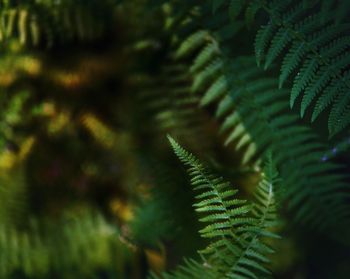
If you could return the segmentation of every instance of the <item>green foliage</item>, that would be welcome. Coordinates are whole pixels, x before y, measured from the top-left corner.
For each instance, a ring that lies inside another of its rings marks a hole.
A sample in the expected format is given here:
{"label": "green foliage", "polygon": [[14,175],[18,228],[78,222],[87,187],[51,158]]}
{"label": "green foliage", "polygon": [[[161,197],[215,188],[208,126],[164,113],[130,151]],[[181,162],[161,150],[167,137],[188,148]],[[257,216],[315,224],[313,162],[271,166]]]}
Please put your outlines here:
{"label": "green foliage", "polygon": [[274,251],[262,240],[266,237],[279,238],[268,230],[276,225],[276,208],[274,196],[274,188],[277,182],[277,172],[273,165],[271,158],[268,160],[264,174],[256,192],[257,203],[252,204],[236,198],[237,192],[231,185],[222,178],[214,175],[195,157],[179,145],[173,138],[168,137],[175,153],[186,167],[191,178],[191,183],[197,193],[196,197],[195,210],[202,215],[200,221],[207,225],[199,232],[203,238],[208,238],[210,242],[206,248],[200,251],[204,263],[202,265],[193,260],[189,260],[173,274],[164,275],[165,278],[258,278],[259,274],[270,275],[269,271],[265,266],[269,261],[267,255]]}
{"label": "green foliage", "polygon": [[[269,18],[261,26],[257,33],[254,43],[257,65],[263,64],[264,69],[269,68],[276,61],[278,57],[282,57],[281,68],[279,78],[279,85],[280,89],[289,79],[293,81],[290,96],[290,106],[294,107],[296,103],[300,106],[300,114],[302,118],[309,112],[313,123],[323,112],[328,111],[328,128],[331,137],[345,129],[349,123],[349,101],[346,93],[349,88],[348,79],[349,79],[348,70],[349,65],[348,54],[349,37],[347,33],[348,25],[344,20],[344,14],[349,9],[349,5],[343,1],[259,1],[210,1],[215,11],[221,8],[228,10],[235,25],[239,24],[239,15],[244,12],[247,22],[252,22],[258,12],[264,14]],[[219,12],[213,16],[219,16]]]}
{"label": "green foliage", "polygon": [[[73,216],[67,216],[55,224],[39,222],[33,219],[28,230],[22,231],[8,225],[1,228],[0,235],[1,261],[0,272],[1,278],[8,278],[20,269],[27,278],[43,278],[55,274],[60,274],[60,278],[75,278],[75,276],[87,276],[99,268],[108,268],[113,260],[120,265],[116,267],[123,277],[123,265],[122,261],[127,259],[129,256],[125,245],[115,238],[118,233],[116,229],[108,224],[100,214],[92,213],[84,213]],[[116,249],[115,253],[119,254],[118,259],[114,255],[111,249]],[[92,248],[94,253],[89,252]]]}
{"label": "green foliage", "polygon": [[[1,19],[0,34],[0,42],[7,43],[13,38],[17,39],[20,44],[25,45],[37,46],[43,44],[50,47],[55,44],[73,40],[86,41],[91,41],[102,36],[111,22],[111,13],[115,5],[114,0],[98,1],[73,1],[69,0],[57,1],[51,0],[39,1],[35,0],[17,1],[11,1],[4,0],[0,1],[1,9],[0,17]],[[105,12],[109,12],[108,16]]]}
{"label": "green foliage", "polygon": [[13,94],[13,96],[6,96],[6,92],[2,92],[2,96],[0,100],[0,104],[3,109],[1,112],[0,119],[0,149],[5,149],[7,141],[10,141],[14,139],[14,131],[17,126],[23,125],[24,119],[23,120],[24,108],[25,104],[29,98],[29,92],[25,91],[21,91],[16,94]]}
{"label": "green foliage", "polygon": [[0,200],[1,204],[0,215],[0,222],[5,230],[9,226],[23,222],[23,214],[27,208],[26,197],[27,199],[27,182],[25,178],[25,172],[23,166],[19,166],[17,170],[13,170],[9,172],[5,172],[2,168],[2,173],[0,176]]}
{"label": "green foliage", "polygon": [[164,134],[171,133],[192,145],[207,151],[210,147],[210,143],[200,142],[198,136],[207,134],[205,119],[201,111],[197,108],[198,96],[190,96],[188,93],[190,89],[190,81],[188,77],[185,65],[171,61],[169,61],[170,65],[166,66],[160,70],[157,78],[146,77],[142,80],[138,80],[137,86],[139,91],[138,98],[141,106],[142,104],[145,115],[150,116],[150,120],[154,125],[154,134],[158,134],[163,137]]}
{"label": "green foliage", "polygon": [[[270,278],[272,272],[278,278],[298,277],[341,278],[339,274],[347,274],[347,252],[341,244],[350,244],[348,165],[350,106],[348,91],[349,69],[349,5],[346,1],[296,0],[248,0],[196,0],[72,1],[36,0],[16,1],[0,0],[0,43],[2,51],[0,75],[0,226],[0,278],[144,278],[150,270],[166,279]],[[213,172],[169,136],[173,150],[187,169],[195,195],[190,192],[168,146],[164,134],[169,134],[212,164]],[[282,240],[278,241],[276,203],[286,219]],[[272,247],[279,242],[283,257],[274,257]],[[181,258],[189,258],[171,273],[162,273],[176,266]],[[236,189],[222,177],[226,177],[240,188]],[[303,117],[312,119],[310,124]]]}
{"label": "green foliage", "polygon": [[[209,43],[203,41],[200,49],[197,45],[198,50],[192,66],[193,84],[204,84],[195,88],[197,92],[204,92],[200,104],[207,105],[219,102],[216,111],[216,117],[223,120],[220,130],[228,134],[226,144],[234,142],[237,150],[243,149],[243,160],[244,164],[264,153],[269,147],[274,155],[276,163],[280,168],[286,187],[284,194],[289,201],[288,205],[296,214],[296,219],[320,228],[332,227],[348,218],[339,214],[346,203],[347,198],[345,176],[337,174],[341,166],[322,160],[325,149],[325,145],[317,141],[317,136],[309,129],[299,123],[297,116],[292,113],[288,113],[288,90],[276,89],[276,81],[257,68],[253,57],[232,57],[224,56],[219,50],[219,43],[212,37]],[[215,53],[203,59],[208,52],[208,48],[215,48]],[[187,46],[188,52],[183,54],[191,54],[191,46]],[[189,44],[191,40],[185,40],[183,44]],[[335,188],[342,192],[332,192]],[[329,207],[329,200],[333,201]]]}
{"label": "green foliage", "polygon": [[255,40],[255,51],[258,65],[264,60],[264,68],[267,69],[281,53],[283,58],[279,83],[280,87],[284,84],[288,77],[293,76],[293,85],[290,96],[290,106],[293,107],[300,96],[300,114],[303,118],[308,108],[312,113],[311,121],[314,121],[326,108],[330,107],[328,122],[329,133],[332,136],[346,128],[350,122],[349,102],[347,91],[349,90],[349,76],[347,70],[350,64],[348,60],[348,53],[349,37],[347,33],[348,27],[347,23],[337,23],[334,19],[334,11],[318,12],[313,11],[311,16],[301,1],[276,1],[263,7],[270,17],[269,22],[260,28]]}

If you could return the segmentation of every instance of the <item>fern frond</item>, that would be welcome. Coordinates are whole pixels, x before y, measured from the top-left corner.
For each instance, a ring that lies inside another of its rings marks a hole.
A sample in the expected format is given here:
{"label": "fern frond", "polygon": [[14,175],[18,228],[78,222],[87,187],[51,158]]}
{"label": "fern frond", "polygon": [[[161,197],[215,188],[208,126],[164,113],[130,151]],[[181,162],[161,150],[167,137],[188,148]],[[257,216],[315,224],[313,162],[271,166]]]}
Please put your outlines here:
{"label": "fern frond", "polygon": [[210,150],[210,140],[198,144],[199,137],[204,134],[208,135],[207,126],[208,126],[205,115],[198,109],[199,97],[190,94],[191,90],[191,83],[187,72],[188,68],[183,64],[171,60],[168,65],[161,68],[158,77],[146,77],[136,81],[138,96],[139,106],[144,111],[140,112],[153,124],[149,125],[154,128],[154,134],[158,134],[163,138],[164,134],[170,133],[187,143],[195,148],[206,150]]}
{"label": "fern frond", "polygon": [[214,175],[193,155],[180,146],[174,139],[168,136],[175,153],[183,164],[187,166],[191,181],[195,191],[200,192],[196,196],[197,201],[194,205],[197,212],[206,215],[199,220],[207,224],[200,232],[202,237],[210,239],[210,244],[204,250],[200,251],[201,255],[205,258],[207,263],[214,270],[208,269],[209,273],[217,274],[217,278],[258,278],[258,274],[265,274],[265,276],[270,274],[269,270],[264,266],[269,261],[267,255],[273,251],[262,241],[261,237],[276,237],[267,230],[275,225],[276,217],[274,195],[274,190],[276,179],[276,171],[272,166],[270,161],[266,169],[266,174],[260,183],[256,194],[257,204],[252,205],[246,201],[234,198],[238,190],[234,190],[230,184],[221,178]]}
{"label": "fern frond", "polygon": [[[344,186],[345,177],[336,176],[334,183],[339,186],[340,192],[334,193],[332,207],[327,209],[328,204],[324,200],[332,197],[325,195],[333,186],[327,183],[327,178],[317,184],[310,182],[319,177],[333,177],[332,173],[337,173],[340,167],[336,164],[319,164],[326,147],[317,142],[317,137],[307,128],[299,124],[297,116],[289,112],[288,97],[288,90],[282,89],[278,90],[275,79],[267,77],[255,65],[254,57],[247,57],[232,58],[219,52],[211,59],[223,65],[210,75],[210,81],[206,87],[198,89],[198,92],[206,92],[216,78],[226,82],[224,92],[220,93],[208,102],[206,98],[204,103],[208,104],[216,101],[219,103],[216,114],[219,119],[224,119],[220,130],[228,134],[226,144],[235,143],[236,149],[243,148],[244,163],[250,162],[253,158],[257,158],[269,147],[272,151],[276,163],[281,169],[281,175],[288,190],[284,192],[291,210],[295,211],[297,220],[306,222],[320,228],[331,227],[342,221],[335,221],[333,217],[344,218],[336,213],[346,203],[347,195]],[[315,72],[315,65],[310,59],[310,64],[306,64],[305,72]],[[307,80],[309,75],[301,75],[297,83],[304,84]],[[194,81],[201,72],[199,71],[194,74]],[[304,100],[304,106],[308,105],[308,100]],[[198,56],[202,52],[200,48]],[[202,50],[206,48],[204,44]]]}
{"label": "fern frond", "polygon": [[213,43],[209,43],[200,53],[196,58],[193,64],[190,69],[190,72],[193,73],[197,72],[207,65],[216,54],[218,54],[219,50],[217,45],[214,41]]}
{"label": "fern frond", "polygon": [[[300,114],[303,118],[307,110],[311,109],[313,122],[329,105],[331,107],[328,122],[329,134],[333,136],[347,127],[349,123],[347,116],[349,109],[350,100],[346,93],[350,88],[350,84],[346,73],[350,64],[349,55],[349,37],[347,33],[349,28],[348,24],[336,23],[331,11],[318,13],[308,16],[302,3],[291,3],[283,1],[278,1],[267,5],[263,7],[270,17],[269,23],[261,28],[256,35],[255,50],[258,66],[264,58],[265,62],[264,69],[268,68],[281,54],[284,56],[282,64],[279,84],[280,88],[288,78],[293,75],[293,86],[290,97],[290,107],[294,106],[297,100],[301,97]],[[278,4],[286,3],[279,8]]]}
{"label": "fern frond", "polygon": [[[224,74],[224,70],[225,66],[223,62],[222,55],[218,48],[218,44],[214,37],[206,33],[206,35],[209,39],[210,43],[202,41],[202,45],[197,45],[195,49],[199,49],[194,61],[192,68],[196,68],[196,71],[191,71],[193,76],[194,76],[192,84],[192,92],[196,93],[203,92],[204,97],[200,101],[201,106],[206,106],[222,98],[222,100],[216,113],[219,116],[224,116],[227,112],[232,110],[234,106],[234,95],[229,93],[235,93],[229,86],[229,82],[227,78]],[[244,150],[243,161],[242,159],[243,164],[249,162],[256,154],[256,148],[250,137],[247,133],[244,126],[241,123],[240,115],[236,114],[232,114],[226,118],[221,128],[221,132],[232,131],[227,137],[226,143],[227,145],[234,141],[237,141],[236,148],[238,150]],[[198,60],[202,57],[206,57],[206,66],[198,67]],[[211,51],[211,55],[207,57],[208,48],[215,48],[215,51]],[[265,85],[258,83],[254,85],[257,87]],[[254,72],[244,74],[254,75]],[[185,44],[188,44],[189,40],[185,40]],[[179,48],[183,48],[182,43]],[[191,34],[189,38],[194,37]]]}
{"label": "fern frond", "polygon": [[228,273],[229,278],[240,278],[243,273],[243,278],[248,278],[255,277],[254,273],[250,271],[255,270],[261,272],[266,275],[270,275],[270,271],[263,265],[270,262],[267,255],[274,252],[272,249],[261,241],[262,237],[275,238],[279,238],[281,237],[269,230],[277,225],[277,217],[275,195],[275,190],[279,181],[277,171],[270,155],[265,163],[264,170],[262,174],[262,178],[254,194],[256,203],[254,203],[252,212],[256,223],[255,227],[249,227],[248,229],[254,236],[248,240],[249,244],[245,251],[241,254],[239,259],[236,264],[232,267]]}
{"label": "fern frond", "polygon": [[180,48],[177,51],[175,55],[176,58],[182,58],[191,53],[199,47],[205,42],[209,39],[208,34],[209,33],[203,30],[204,31],[199,31],[193,34],[189,37],[182,43]]}
{"label": "fern frond", "polygon": [[221,69],[223,66],[222,61],[218,59],[211,61],[211,63],[196,75],[191,89],[194,93],[195,92],[200,90],[213,80],[219,74]]}
{"label": "fern frond", "polygon": [[209,104],[221,97],[222,97],[227,90],[227,83],[225,77],[221,76],[214,82],[206,92],[201,100],[201,105],[204,106]]}

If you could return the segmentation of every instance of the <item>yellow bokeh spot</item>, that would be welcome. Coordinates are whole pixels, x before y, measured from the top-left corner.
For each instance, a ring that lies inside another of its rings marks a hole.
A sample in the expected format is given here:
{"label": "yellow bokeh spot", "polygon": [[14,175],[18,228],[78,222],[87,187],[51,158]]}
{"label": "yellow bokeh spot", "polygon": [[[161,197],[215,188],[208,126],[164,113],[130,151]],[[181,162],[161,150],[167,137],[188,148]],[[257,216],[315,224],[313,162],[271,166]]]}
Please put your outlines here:
{"label": "yellow bokeh spot", "polygon": [[17,76],[12,72],[4,73],[6,72],[1,71],[0,78],[0,86],[5,87],[6,87],[12,84],[15,80]]}
{"label": "yellow bokeh spot", "polygon": [[0,169],[7,170],[11,169],[15,164],[17,158],[16,157],[16,153],[15,153],[11,151],[6,150],[0,154]]}
{"label": "yellow bokeh spot", "polygon": [[49,133],[54,135],[62,131],[70,122],[70,115],[68,112],[64,111],[63,111],[52,118],[48,125],[48,131]]}
{"label": "yellow bokeh spot", "polygon": [[81,116],[81,122],[83,125],[90,133],[99,144],[107,148],[112,148],[116,143],[117,136],[113,131],[111,128],[106,125],[94,115],[89,113],[87,113]]}
{"label": "yellow bokeh spot", "polygon": [[13,168],[18,165],[25,160],[26,160],[32,149],[36,141],[34,136],[31,136],[27,138],[21,143],[18,153],[8,150],[6,150],[0,154],[0,169],[5,170],[9,170]]}
{"label": "yellow bokeh spot", "polygon": [[148,249],[146,249],[145,252],[148,263],[152,270],[157,273],[160,273],[165,270],[166,264],[166,258],[164,249],[161,250],[163,251],[159,251]]}
{"label": "yellow bokeh spot", "polygon": [[21,65],[22,70],[29,74],[30,75],[34,76],[38,75],[41,71],[42,66],[40,60],[36,59],[38,58],[28,57],[24,57],[19,60],[19,64]]}
{"label": "yellow bokeh spot", "polygon": [[127,203],[118,199],[114,199],[110,204],[111,211],[122,221],[125,222],[131,221],[133,219],[134,215],[134,213],[132,207]]}
{"label": "yellow bokeh spot", "polygon": [[55,81],[61,85],[62,86],[69,89],[69,88],[73,89],[81,86],[85,81],[83,77],[80,73],[70,72],[64,72],[58,71],[52,75]]}

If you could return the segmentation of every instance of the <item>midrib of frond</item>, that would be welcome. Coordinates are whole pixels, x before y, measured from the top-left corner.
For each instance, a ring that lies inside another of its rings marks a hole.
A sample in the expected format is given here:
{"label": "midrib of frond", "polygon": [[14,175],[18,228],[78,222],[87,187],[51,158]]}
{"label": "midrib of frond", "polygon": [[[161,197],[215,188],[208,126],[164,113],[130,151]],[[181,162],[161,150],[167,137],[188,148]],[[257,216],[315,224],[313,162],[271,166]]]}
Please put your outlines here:
{"label": "midrib of frond", "polygon": [[[208,176],[204,173],[202,169],[203,169],[202,165],[196,163],[196,162],[192,162],[194,163],[191,163],[192,167],[196,168],[196,169],[204,179],[205,181],[211,188],[219,199],[219,201],[221,205],[225,210],[226,213],[230,211],[229,210],[224,203],[224,202],[218,190],[216,189],[215,184],[212,183],[211,179],[207,177]],[[226,214],[228,221],[229,219],[230,225],[232,225],[232,219],[229,214]]]}
{"label": "midrib of frond", "polygon": [[[225,204],[224,201],[221,196],[219,191],[216,188],[216,186],[212,181],[207,175],[204,170],[206,169],[201,165],[201,164],[196,161],[198,160],[188,157],[187,156],[188,162],[189,162],[191,167],[195,169],[203,178],[205,182],[214,192],[219,201],[220,205],[224,208],[227,220],[228,220],[232,228],[233,226],[233,221],[230,215],[229,213],[228,215],[229,209]],[[230,234],[238,243],[240,238],[233,233],[230,229]],[[220,239],[224,239],[226,238],[223,234]]]}
{"label": "midrib of frond", "polygon": [[[281,26],[290,32],[290,33],[294,38],[298,40],[303,44],[304,44],[306,48],[314,54],[314,58],[318,61],[320,65],[323,65],[327,67],[331,67],[332,65],[333,64],[329,63],[329,59],[325,59],[315,47],[308,41],[306,39],[304,35],[293,28],[293,25],[287,22],[274,13],[273,9],[270,9],[266,3],[264,2],[263,1],[261,7],[270,15],[271,19],[276,25]],[[338,72],[332,71],[331,76],[335,77],[338,79],[350,89],[350,83],[341,75]]]}
{"label": "midrib of frond", "polygon": [[266,206],[263,208],[265,209],[259,224],[260,225],[262,226],[264,223],[266,219],[266,217],[268,213],[270,208],[273,204],[273,188],[274,188],[271,182],[269,184],[269,192],[268,199],[266,201]]}
{"label": "midrib of frond", "polygon": [[[255,233],[254,237],[250,240],[248,245],[242,252],[240,256],[235,263],[230,271],[227,271],[224,276],[226,278],[229,274],[234,273],[236,268],[240,262],[246,255],[255,241],[258,239],[259,233]],[[264,212],[261,217],[258,224],[260,228],[263,228],[263,224],[264,224],[269,210],[271,206],[274,203],[272,202],[273,198],[272,183],[269,183],[269,193],[268,198],[266,202],[266,206],[264,208]]]}

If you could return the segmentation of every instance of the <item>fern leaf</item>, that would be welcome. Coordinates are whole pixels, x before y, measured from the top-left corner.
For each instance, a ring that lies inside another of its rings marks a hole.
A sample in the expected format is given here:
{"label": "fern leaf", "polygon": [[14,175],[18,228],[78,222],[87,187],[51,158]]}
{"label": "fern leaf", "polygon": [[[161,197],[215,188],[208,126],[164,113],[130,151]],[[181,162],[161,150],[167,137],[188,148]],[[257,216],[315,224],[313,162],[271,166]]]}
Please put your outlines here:
{"label": "fern leaf", "polygon": [[218,59],[210,63],[204,70],[197,74],[194,80],[191,90],[192,92],[196,92],[200,90],[201,89],[219,74],[222,67],[222,61]]}
{"label": "fern leaf", "polygon": [[294,81],[293,87],[291,92],[290,103],[291,108],[293,107],[297,98],[302,92],[311,80],[313,80],[317,69],[318,65],[317,61],[314,59],[308,59],[308,60],[305,64],[305,65],[297,75],[296,79]]}
{"label": "fern leaf", "polygon": [[195,33],[194,33],[183,42],[182,43],[176,52],[175,57],[178,58],[182,58],[192,52],[196,49],[201,46],[207,41],[208,37],[208,33],[205,31],[199,31]]}
{"label": "fern leaf", "polygon": [[269,25],[266,25],[262,28],[261,28],[257,34],[255,41],[255,46],[256,60],[259,67],[260,65],[262,60],[266,49],[267,49],[268,44],[272,37],[275,30],[275,26],[271,23],[267,24]]}
{"label": "fern leaf", "polygon": [[336,24],[334,14],[330,11],[325,12],[323,4],[321,12],[316,7],[310,17],[302,4],[297,4],[291,9],[289,4],[278,1],[263,7],[269,16],[268,24],[260,28],[256,36],[255,47],[256,58],[259,66],[262,59],[265,58],[265,69],[269,67],[288,45],[293,45],[285,53],[282,64],[279,80],[279,88],[294,72],[298,72],[293,78],[293,85],[290,96],[290,107],[294,107],[298,97],[302,95],[300,106],[300,116],[303,117],[308,109],[312,109],[312,116],[311,121],[313,121],[324,111],[326,107],[331,106],[331,112],[328,119],[328,130],[332,136],[344,129],[349,123],[344,116],[347,111],[348,101],[345,94],[350,88],[350,82],[345,78],[350,62],[348,53],[349,39],[348,32],[349,24]]}
{"label": "fern leaf", "polygon": [[[309,182],[320,176],[336,172],[339,167],[337,164],[319,164],[324,152],[325,146],[319,143],[314,134],[306,127],[299,124],[297,116],[293,113],[285,113],[289,110],[288,101],[288,96],[292,107],[300,95],[302,98],[303,114],[315,101],[319,113],[328,106],[342,100],[339,95],[344,89],[344,83],[334,82],[334,77],[327,77],[334,69],[341,69],[347,63],[346,58],[337,66],[327,68],[325,62],[313,52],[311,42],[318,44],[318,37],[313,37],[314,33],[321,32],[317,16],[312,16],[303,20],[303,11],[299,11],[285,17],[279,17],[278,12],[283,16],[285,9],[292,3],[277,1],[276,9],[278,18],[261,29],[256,39],[257,59],[262,59],[276,32],[284,26],[283,20],[289,20],[287,28],[295,32],[304,32],[298,38],[291,41],[293,51],[287,50],[286,66],[283,71],[287,77],[295,71],[300,71],[294,81],[291,97],[288,90],[276,90],[277,84],[273,78],[267,78],[254,64],[254,57],[232,57],[222,51],[211,59],[217,63],[218,67],[214,73],[208,75],[209,83],[202,83],[202,89],[208,90],[217,77],[225,75],[227,82],[227,89],[217,98],[219,105],[215,115],[224,118],[219,131],[227,134],[225,144],[232,144],[244,150],[243,157],[245,163],[249,163],[248,158],[255,159],[268,148],[272,150],[276,164],[280,167],[281,176],[288,190],[284,192],[283,198],[288,201],[289,209],[294,212],[295,220],[306,222],[320,229],[330,228],[334,227],[336,222],[344,222],[334,220],[334,216],[342,218],[337,212],[342,208],[346,195],[346,191],[330,195],[323,194],[332,187],[325,180],[316,185]],[[346,106],[338,110],[339,120],[343,123],[347,122],[344,118],[347,113]],[[325,54],[336,44],[328,40],[328,35],[324,35],[322,40],[329,42],[329,47],[320,48]],[[345,177],[339,177],[333,185],[343,185]],[[327,209],[326,197],[333,200],[331,208]],[[302,19],[300,24],[290,25],[296,19]],[[326,17],[324,22],[328,24],[332,21],[331,17]],[[324,76],[321,81],[317,82],[319,76]],[[347,40],[337,39],[342,44]],[[339,51],[343,51],[343,46],[339,46]],[[298,61],[292,61],[292,57],[296,57]],[[332,92],[326,96],[323,92]],[[319,216],[324,216],[323,223]],[[198,73],[194,73],[195,81]],[[339,53],[335,48],[333,53]],[[346,77],[349,72],[344,72]]]}
{"label": "fern leaf", "polygon": [[337,82],[338,81],[334,81],[325,89],[324,94],[323,94],[319,97],[317,101],[313,112],[311,122],[315,121],[318,116],[331,104],[333,100],[335,100],[337,95],[342,91],[343,86],[342,84]]}
{"label": "fern leaf", "polygon": [[201,101],[200,105],[204,106],[209,104],[221,97],[226,92],[227,88],[227,84],[226,80],[224,76],[221,76],[213,83],[204,95],[204,96],[201,100]]}
{"label": "fern leaf", "polygon": [[326,85],[329,81],[331,77],[330,76],[332,69],[333,68],[326,68],[328,69],[321,68],[318,72],[315,77],[317,81],[311,86],[307,87],[303,96],[301,104],[301,109],[300,114],[301,112],[301,117],[303,117],[307,108],[309,107],[311,103]]}
{"label": "fern leaf", "polygon": [[216,112],[216,117],[219,118],[226,114],[227,113],[234,107],[234,103],[229,95],[225,95],[219,103],[218,108]]}
{"label": "fern leaf", "polygon": [[267,69],[272,63],[276,58],[288,44],[292,39],[291,40],[291,35],[289,30],[288,29],[280,28],[279,32],[278,30],[277,32],[272,40],[271,45],[266,56],[266,60],[264,68]]}
{"label": "fern leaf", "polygon": [[202,69],[205,65],[207,65],[216,54],[218,54],[218,48],[216,44],[217,43],[210,43],[204,48],[196,58],[196,59],[190,69],[190,72],[193,73],[197,72]]}
{"label": "fern leaf", "polygon": [[[196,211],[207,215],[199,220],[208,224],[200,232],[203,238],[209,238],[212,242],[201,253],[204,257],[208,259],[209,264],[213,262],[213,270],[210,271],[219,278],[258,278],[259,274],[270,275],[270,271],[264,266],[269,261],[266,255],[272,252],[272,249],[262,242],[261,238],[266,237],[278,237],[274,234],[269,232],[269,228],[275,226],[276,214],[274,195],[274,189],[277,178],[277,172],[270,161],[267,164],[264,176],[258,187],[256,195],[257,203],[252,205],[244,201],[233,198],[237,194],[237,190],[232,189],[232,186],[221,178],[214,175],[195,157],[184,149],[172,138],[168,136],[171,145],[175,153],[183,164],[187,166],[191,181],[195,191],[199,191],[201,193],[196,195],[197,202],[195,204]],[[184,266],[181,270],[188,270]],[[252,214],[251,218],[247,214]]]}
{"label": "fern leaf", "polygon": [[279,88],[281,88],[289,76],[296,68],[300,63],[306,52],[304,43],[302,43],[296,42],[298,43],[294,43],[287,55],[285,57],[282,64],[280,77],[279,80]]}

